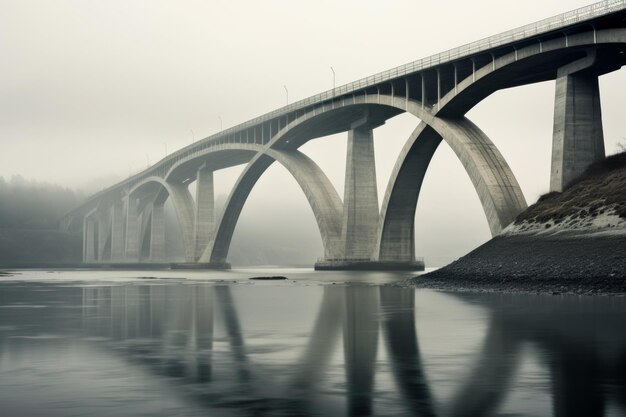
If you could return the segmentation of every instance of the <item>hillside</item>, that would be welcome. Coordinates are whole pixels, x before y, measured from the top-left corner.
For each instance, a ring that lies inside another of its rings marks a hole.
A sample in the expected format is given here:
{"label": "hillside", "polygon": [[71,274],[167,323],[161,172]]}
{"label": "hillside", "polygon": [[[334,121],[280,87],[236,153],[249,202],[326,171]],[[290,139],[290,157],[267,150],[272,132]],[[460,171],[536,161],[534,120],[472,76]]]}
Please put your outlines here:
{"label": "hillside", "polygon": [[424,287],[456,290],[521,292],[626,294],[626,153],[621,153],[594,164],[562,192],[555,192],[544,195],[536,203],[520,214],[514,223],[505,229],[503,233],[453,263],[432,273],[417,277],[412,281],[415,285]]}
{"label": "hillside", "polygon": [[561,193],[557,192],[548,193],[540,197],[537,203],[531,206],[517,217],[516,221],[504,231],[503,235],[568,232],[572,233],[605,231],[620,234],[626,233],[626,152],[608,157],[592,165],[565,190]]}

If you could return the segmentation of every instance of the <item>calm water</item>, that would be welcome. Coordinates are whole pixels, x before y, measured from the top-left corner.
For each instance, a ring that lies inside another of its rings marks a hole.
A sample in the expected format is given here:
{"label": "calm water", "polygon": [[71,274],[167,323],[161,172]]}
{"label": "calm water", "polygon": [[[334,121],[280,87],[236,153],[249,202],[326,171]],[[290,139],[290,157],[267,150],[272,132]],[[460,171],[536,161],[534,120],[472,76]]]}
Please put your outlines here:
{"label": "calm water", "polygon": [[[380,285],[408,278],[406,274],[316,273],[307,270],[237,271],[213,273],[178,271],[89,272],[85,271],[23,271],[14,277],[0,277],[0,416],[193,416],[266,415],[339,416],[346,415],[415,416],[626,416],[626,298],[610,297],[479,295],[447,293]],[[246,279],[259,274],[288,276],[288,281],[259,282]]]}

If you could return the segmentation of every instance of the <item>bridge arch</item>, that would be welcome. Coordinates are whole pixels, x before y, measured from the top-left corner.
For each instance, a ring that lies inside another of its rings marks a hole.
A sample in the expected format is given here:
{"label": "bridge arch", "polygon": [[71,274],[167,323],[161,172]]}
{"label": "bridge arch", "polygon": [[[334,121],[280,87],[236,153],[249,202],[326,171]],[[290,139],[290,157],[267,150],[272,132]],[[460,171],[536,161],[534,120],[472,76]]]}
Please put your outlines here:
{"label": "bridge arch", "polygon": [[[442,97],[433,109],[433,117],[422,122],[409,137],[394,167],[382,205],[377,254],[379,260],[412,260],[414,256],[414,226],[415,210],[424,175],[435,151],[442,138],[451,146],[463,164],[477,191],[487,217],[492,235],[496,235],[518,215],[527,206],[520,188],[512,172],[495,146],[481,130],[463,115],[478,103],[495,91],[506,86],[493,81],[505,71],[523,73],[537,63],[537,58],[567,52],[553,66],[537,76],[554,78],[559,65],[563,65],[594,54],[589,48],[598,44],[626,44],[626,29],[616,29],[581,33],[542,44],[535,44],[511,52],[494,60],[464,79]],[[418,109],[408,110],[412,106],[407,103],[407,110],[418,116]],[[521,85],[530,81],[516,81]]]}
{"label": "bridge arch", "polygon": [[[419,142],[418,147],[426,146],[431,151],[425,163],[422,177],[410,177],[405,170],[402,179],[404,190],[392,186],[384,203],[379,228],[379,243],[395,230],[388,225],[392,223],[404,229],[413,225],[416,202],[423,176],[434,151],[443,138],[451,147],[470,176],[489,222],[493,234],[497,233],[525,208],[525,200],[510,168],[493,143],[474,125],[466,119],[461,121],[448,121],[438,118],[418,101],[402,99],[387,95],[363,95],[340,101],[324,111],[316,109],[299,117],[277,133],[264,148],[249,164],[238,180],[229,198],[218,224],[215,237],[207,247],[201,258],[202,262],[225,262],[236,223],[247,197],[258,179],[275,160],[279,160],[294,176],[304,191],[315,214],[324,245],[326,258],[342,258],[340,241],[343,205],[333,186],[315,163],[295,149],[314,137],[306,127],[329,112],[337,112],[346,107],[356,107],[361,111],[371,109],[383,109],[386,118],[406,111],[423,120],[418,129],[426,135],[421,141],[422,134],[411,135],[410,142]],[[392,194],[402,195],[409,187],[416,198],[411,208],[398,210],[397,198],[391,199]],[[403,245],[410,245],[392,259],[384,256],[385,260],[408,260],[407,256],[414,244],[413,232],[401,240]],[[406,145],[396,164],[401,166],[412,147]],[[377,244],[377,253],[372,255],[377,260],[381,251],[388,246]],[[393,215],[386,216],[388,210],[403,220],[399,222]]]}
{"label": "bridge arch", "polygon": [[477,193],[489,224],[492,235],[496,235],[505,227],[513,221],[517,215],[526,208],[526,203],[520,187],[508,165],[496,147],[482,131],[467,118],[448,120],[434,117],[432,126],[422,122],[412,133],[403,148],[392,171],[382,205],[379,229],[378,247],[375,256],[382,261],[405,261],[414,259],[415,244],[414,231],[415,212],[422,183],[431,160],[442,140],[449,144],[461,162],[469,176]]}
{"label": "bridge arch", "polygon": [[164,175],[165,180],[170,183],[183,182],[189,183],[195,179],[196,173],[201,166],[205,166],[214,171],[230,167],[247,163],[259,152],[264,150],[264,146],[256,144],[234,143],[230,143],[212,147],[198,151],[175,162],[167,171]]}
{"label": "bridge arch", "polygon": [[214,237],[201,256],[200,262],[225,263],[236,224],[242,209],[251,191],[258,180],[265,171],[273,162],[277,161],[285,167],[296,180],[303,191],[314,213],[324,248],[325,256],[336,257],[340,255],[341,221],[343,206],[340,198],[331,182],[315,162],[302,153],[296,150],[278,150],[268,149],[264,152],[257,154],[246,167],[238,179],[228,198],[217,225]]}
{"label": "bridge arch", "polygon": [[[383,202],[379,227],[379,235],[376,253],[372,254],[374,259],[393,261],[405,261],[414,259],[414,237],[413,226],[417,199],[426,170],[435,151],[443,139],[453,150],[461,162],[473,183],[490,226],[492,235],[496,235],[507,225],[527,206],[518,183],[503,156],[485,134],[467,118],[448,119],[440,118],[418,101],[404,98],[400,99],[389,95],[364,95],[355,97],[347,103],[343,101],[334,105],[330,111],[335,111],[342,106],[369,106],[394,108],[399,112],[405,111],[423,120],[409,138],[397,160]],[[321,114],[318,109],[312,114],[305,114],[284,129],[270,142],[269,147],[275,148],[302,145],[300,141],[288,132],[302,124],[309,123]]]}
{"label": "bridge arch", "polygon": [[150,198],[152,206],[162,207],[166,200],[169,198],[173,205],[177,218],[181,235],[186,261],[191,262],[195,261],[194,248],[194,202],[186,184],[182,183],[169,182],[157,176],[152,176],[143,180],[130,189],[128,193],[129,197],[142,198]]}

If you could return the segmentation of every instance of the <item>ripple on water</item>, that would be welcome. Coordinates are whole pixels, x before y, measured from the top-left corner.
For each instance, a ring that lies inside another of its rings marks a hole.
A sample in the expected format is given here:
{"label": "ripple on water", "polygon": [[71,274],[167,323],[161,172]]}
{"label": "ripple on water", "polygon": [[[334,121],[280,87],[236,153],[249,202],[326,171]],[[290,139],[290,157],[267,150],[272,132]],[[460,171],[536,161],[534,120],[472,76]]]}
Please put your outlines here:
{"label": "ripple on water", "polygon": [[48,307],[46,305],[32,304],[9,304],[7,305],[0,305],[0,308],[44,308]]}
{"label": "ripple on water", "polygon": [[19,339],[40,340],[45,340],[60,339],[65,338],[65,337],[61,335],[51,334],[39,334],[35,335],[19,335],[9,336],[10,339]]}

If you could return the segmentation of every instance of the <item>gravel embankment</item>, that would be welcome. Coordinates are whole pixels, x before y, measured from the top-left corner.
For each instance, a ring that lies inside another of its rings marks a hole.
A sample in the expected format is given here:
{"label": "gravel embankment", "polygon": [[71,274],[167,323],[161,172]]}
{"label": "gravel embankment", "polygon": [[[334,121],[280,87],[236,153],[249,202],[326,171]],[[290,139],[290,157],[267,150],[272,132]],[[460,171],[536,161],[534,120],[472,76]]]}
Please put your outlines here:
{"label": "gravel embankment", "polygon": [[590,236],[573,235],[569,236],[559,235],[555,236],[511,235],[496,237],[467,255],[449,265],[431,273],[411,279],[412,284],[419,287],[459,291],[553,293],[598,294],[626,294],[626,240],[623,235],[613,236],[608,235]]}

